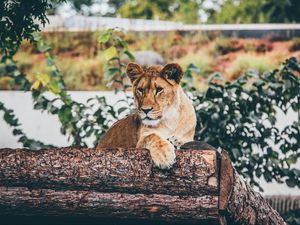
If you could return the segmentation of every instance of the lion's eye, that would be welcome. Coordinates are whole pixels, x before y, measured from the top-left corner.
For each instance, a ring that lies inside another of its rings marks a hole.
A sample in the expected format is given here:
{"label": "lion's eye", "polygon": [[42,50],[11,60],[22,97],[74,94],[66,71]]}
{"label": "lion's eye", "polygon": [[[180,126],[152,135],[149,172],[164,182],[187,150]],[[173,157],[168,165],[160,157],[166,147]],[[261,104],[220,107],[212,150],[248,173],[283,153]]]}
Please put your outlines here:
{"label": "lion's eye", "polygon": [[144,89],[142,88],[137,88],[137,90],[141,93],[145,92],[144,91]]}
{"label": "lion's eye", "polygon": [[163,91],[163,88],[159,87],[156,87],[156,94],[161,93],[159,92]]}

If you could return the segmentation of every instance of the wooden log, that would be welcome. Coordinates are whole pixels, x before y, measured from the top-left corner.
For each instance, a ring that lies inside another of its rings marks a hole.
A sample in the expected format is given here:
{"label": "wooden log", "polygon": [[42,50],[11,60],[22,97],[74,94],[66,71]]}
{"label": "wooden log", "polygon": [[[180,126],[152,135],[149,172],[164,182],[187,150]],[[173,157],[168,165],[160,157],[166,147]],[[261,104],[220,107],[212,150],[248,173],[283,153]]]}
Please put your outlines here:
{"label": "wooden log", "polygon": [[[202,143],[193,142],[183,146],[183,150],[176,151],[176,164],[169,170],[161,170],[153,166],[148,150],[142,149],[104,149],[100,151],[84,148],[67,148],[36,151],[21,149],[0,149],[0,221],[3,216],[87,216],[91,218],[138,219],[145,221],[156,220],[174,222],[213,224],[270,224],[286,225],[278,213],[269,206],[266,201],[239,177],[225,151],[220,154],[212,147]],[[194,150],[205,148],[209,150]]]}
{"label": "wooden log", "polygon": [[259,193],[254,191],[246,182],[243,178],[241,178],[233,167],[228,154],[226,151],[222,151],[221,159],[220,174],[220,192],[219,203],[220,215],[226,215],[226,221],[228,221],[228,224],[247,225],[286,225],[285,221],[282,218],[277,211],[273,209],[263,197]]}
{"label": "wooden log", "polygon": [[227,211],[230,216],[230,219],[236,223],[234,224],[241,224],[254,225],[258,224],[267,225],[287,225],[283,219],[276,210],[274,210],[260,194],[256,192],[240,177],[236,171],[234,171],[234,184],[232,188],[232,193],[228,203]]}
{"label": "wooden log", "polygon": [[32,189],[21,187],[0,187],[0,203],[1,215],[21,215],[26,216],[30,215],[41,216],[66,216],[70,215],[99,217],[122,218],[131,219],[135,218],[144,219],[156,219],[168,221],[174,221],[178,222],[182,221],[190,223],[197,221],[217,222],[218,214],[218,196],[214,196],[206,195],[198,197],[180,196],[174,196],[159,194],[147,194],[109,193],[104,193],[92,191],[79,191],[40,189]]}
{"label": "wooden log", "polygon": [[207,150],[199,151],[195,150],[177,151],[176,156],[176,163],[171,170],[161,170],[155,167],[151,160],[149,151],[144,149],[106,149],[102,151],[95,151],[95,149],[62,148],[37,151],[33,151],[24,149],[4,149],[0,150],[0,183],[4,186],[22,186],[34,188],[45,188],[87,190],[92,190],[106,192],[149,193],[177,195],[183,195],[196,196],[208,194],[218,195],[218,173],[216,173],[216,152]]}
{"label": "wooden log", "polygon": [[209,150],[198,151],[194,150],[176,151],[176,165],[170,170],[161,170],[155,167],[151,161],[149,151],[144,149],[105,149],[99,152],[94,149],[63,148],[35,151],[20,149],[0,149],[0,209],[0,215],[5,215],[15,211],[17,215],[55,215],[79,215],[116,218],[129,218],[150,219],[157,218],[164,221],[187,222],[205,221],[217,224],[218,220],[218,179],[216,156],[217,152]]}

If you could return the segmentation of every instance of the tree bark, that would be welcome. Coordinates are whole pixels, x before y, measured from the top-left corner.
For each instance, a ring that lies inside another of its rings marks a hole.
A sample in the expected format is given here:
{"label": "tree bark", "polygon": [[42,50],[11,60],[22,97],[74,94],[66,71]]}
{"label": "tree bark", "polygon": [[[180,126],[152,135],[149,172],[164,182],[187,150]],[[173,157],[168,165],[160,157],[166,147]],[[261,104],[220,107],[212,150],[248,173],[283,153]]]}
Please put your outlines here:
{"label": "tree bark", "polygon": [[272,208],[260,194],[256,192],[240,177],[236,171],[234,171],[234,185],[232,190],[232,194],[228,204],[227,210],[229,214],[231,219],[237,224],[250,225],[260,224],[267,225],[275,225],[286,224],[282,218],[277,211]]}
{"label": "tree bark", "polygon": [[22,215],[65,216],[69,215],[84,216],[89,216],[133,219],[131,218],[148,219],[156,219],[180,222],[180,221],[189,222],[200,220],[204,220],[212,222],[216,222],[218,217],[218,196],[205,195],[200,197],[178,196],[172,196],[160,194],[137,194],[119,193],[115,192],[111,193],[103,193],[91,191],[71,191],[67,190],[61,191],[46,189],[32,189],[21,187],[0,187],[0,206],[6,206],[1,208],[1,215],[10,214]]}
{"label": "tree bark", "polygon": [[199,151],[195,150],[177,151],[176,163],[171,170],[160,170],[153,165],[149,151],[144,149],[107,149],[100,151],[95,151],[95,149],[77,148],[62,148],[37,151],[33,151],[24,149],[2,149],[0,152],[0,183],[4,186],[22,186],[34,188],[47,188],[81,190],[91,190],[105,192],[148,193],[176,195],[180,195],[199,196],[207,194],[218,195],[218,189],[216,167],[216,151]]}
{"label": "tree bark", "polygon": [[222,151],[220,173],[220,190],[219,207],[221,215],[226,215],[229,224],[246,225],[287,225],[277,211],[272,208],[267,202],[259,193],[254,191],[246,182],[243,178],[239,176],[235,169],[233,167],[228,155],[227,151]]}
{"label": "tree bark", "polygon": [[254,192],[236,173],[227,154],[224,150],[221,155],[211,146],[194,142],[183,146],[184,150],[177,150],[176,155],[176,164],[169,170],[161,170],[153,166],[148,150],[142,149],[104,149],[100,151],[84,148],[67,148],[36,151],[21,149],[0,149],[0,221],[2,216],[82,216],[119,219],[143,219],[139,222],[156,220],[189,223],[226,224],[229,220],[230,224],[285,224],[277,212],[273,210],[259,194]]}
{"label": "tree bark", "polygon": [[148,150],[140,149],[104,149],[100,152],[93,149],[64,148],[35,151],[20,149],[0,149],[0,209],[0,214],[4,215],[14,213],[18,215],[79,215],[116,218],[128,218],[151,219],[155,218],[165,221],[189,222],[203,220],[218,223],[218,177],[215,151],[200,151],[194,150],[178,151],[176,165],[170,170],[161,170],[153,166]]}

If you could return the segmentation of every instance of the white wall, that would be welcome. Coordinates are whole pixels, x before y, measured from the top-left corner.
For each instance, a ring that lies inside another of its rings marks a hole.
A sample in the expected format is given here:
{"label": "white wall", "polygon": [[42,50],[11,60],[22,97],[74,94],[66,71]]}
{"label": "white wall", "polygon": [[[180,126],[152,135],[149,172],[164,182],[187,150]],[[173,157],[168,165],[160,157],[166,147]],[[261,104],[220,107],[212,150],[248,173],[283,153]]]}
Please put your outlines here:
{"label": "white wall", "polygon": [[[36,110],[34,110],[30,93],[26,93],[19,91],[0,91],[0,101],[4,103],[6,107],[14,110],[17,117],[22,124],[23,131],[30,137],[34,138],[48,144],[53,144],[59,146],[68,146],[70,143],[65,136],[60,134],[60,124],[57,118],[50,114]],[[23,146],[17,142],[17,138],[13,136],[11,128],[6,124],[2,118],[2,113],[0,113],[0,148],[18,148]],[[96,96],[105,96],[109,104],[113,105],[121,97],[115,95],[111,92],[88,92],[72,91],[69,92],[74,99],[80,102],[84,102],[89,98]],[[267,183],[262,179],[260,182],[265,190],[265,194],[300,195],[299,189],[295,188],[288,188],[285,184]],[[277,120],[277,127],[281,129],[288,124],[290,124],[297,118],[297,114],[289,111],[289,115],[285,115],[282,113],[278,113]],[[300,163],[298,159],[297,167],[300,168]]]}

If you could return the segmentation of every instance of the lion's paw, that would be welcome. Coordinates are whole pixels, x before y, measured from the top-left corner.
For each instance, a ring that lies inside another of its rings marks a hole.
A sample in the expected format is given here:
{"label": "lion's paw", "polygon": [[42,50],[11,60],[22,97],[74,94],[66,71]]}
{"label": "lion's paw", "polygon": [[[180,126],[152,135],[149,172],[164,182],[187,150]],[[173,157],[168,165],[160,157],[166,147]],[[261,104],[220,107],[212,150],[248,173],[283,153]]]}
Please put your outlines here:
{"label": "lion's paw", "polygon": [[185,144],[184,143],[180,141],[179,140],[179,139],[174,136],[172,136],[166,139],[173,145],[175,149],[180,149],[181,145]]}
{"label": "lion's paw", "polygon": [[166,141],[160,141],[160,142],[155,144],[151,149],[150,147],[150,153],[153,161],[156,166],[162,169],[168,169],[172,167],[172,166],[176,161],[175,159],[176,157],[174,148],[172,144]]}

